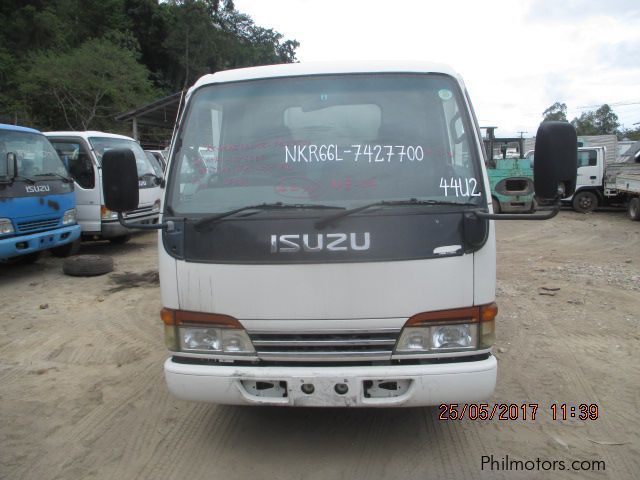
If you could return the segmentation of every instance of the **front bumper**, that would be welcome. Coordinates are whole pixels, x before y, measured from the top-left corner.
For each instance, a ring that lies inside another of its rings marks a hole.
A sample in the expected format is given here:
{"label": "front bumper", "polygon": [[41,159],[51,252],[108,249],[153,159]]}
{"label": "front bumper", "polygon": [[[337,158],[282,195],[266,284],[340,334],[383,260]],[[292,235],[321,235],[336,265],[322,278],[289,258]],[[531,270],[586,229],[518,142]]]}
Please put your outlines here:
{"label": "front bumper", "polygon": [[[107,239],[132,234],[132,229],[123,226],[116,220],[102,220],[101,228],[101,232],[100,234],[102,238]],[[130,223],[153,224],[157,224],[159,220],[159,213],[149,214],[151,215],[137,216],[128,216],[125,218],[125,222]]]}
{"label": "front bumper", "polygon": [[[459,403],[483,400],[491,396],[496,385],[497,365],[496,358],[490,355],[485,360],[419,365],[356,366],[336,367],[312,366],[278,367],[207,365],[200,365],[177,363],[170,357],[164,364],[165,377],[170,393],[183,400],[239,405],[263,405],[331,407],[411,407],[437,405],[443,403]],[[349,390],[342,394],[336,392],[336,384],[345,384]],[[310,394],[302,392],[302,386],[312,384],[314,392]],[[397,390],[383,390],[394,384],[398,386]],[[272,389],[264,387],[270,384],[275,385]]]}
{"label": "front bumper", "polygon": [[0,240],[0,259],[7,259],[35,252],[49,249],[65,245],[74,241],[80,237],[81,231],[80,225],[71,225],[69,226],[32,234],[20,235],[14,236]]}

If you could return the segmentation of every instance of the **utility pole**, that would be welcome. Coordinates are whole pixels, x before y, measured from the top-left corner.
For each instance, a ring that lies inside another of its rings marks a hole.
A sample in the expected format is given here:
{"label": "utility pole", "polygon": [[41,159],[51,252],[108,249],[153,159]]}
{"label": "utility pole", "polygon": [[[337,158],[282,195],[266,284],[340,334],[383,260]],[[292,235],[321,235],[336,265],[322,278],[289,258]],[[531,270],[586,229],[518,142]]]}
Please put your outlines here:
{"label": "utility pole", "polygon": [[528,133],[527,131],[520,131],[518,132],[520,135],[521,140],[523,138],[523,134]]}

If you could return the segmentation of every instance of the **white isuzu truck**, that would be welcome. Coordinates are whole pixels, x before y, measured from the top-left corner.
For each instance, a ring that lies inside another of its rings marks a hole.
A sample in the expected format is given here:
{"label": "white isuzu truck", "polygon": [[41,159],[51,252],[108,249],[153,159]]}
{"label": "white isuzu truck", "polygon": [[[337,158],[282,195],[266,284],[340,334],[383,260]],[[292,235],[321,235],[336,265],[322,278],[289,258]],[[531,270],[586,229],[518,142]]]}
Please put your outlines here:
{"label": "white isuzu truck", "polygon": [[[171,353],[164,366],[168,389],[181,399],[228,404],[370,407],[416,406],[487,399],[496,385],[497,363],[491,351],[496,329],[496,251],[493,218],[548,218],[556,213],[560,190],[569,196],[575,186],[576,136],[570,124],[553,122],[540,126],[536,149],[536,195],[549,212],[536,215],[493,215],[481,136],[462,78],[445,66],[421,63],[330,64],[280,65],[225,71],[203,77],[190,89],[172,143],[159,231],[159,257],[165,339]],[[134,155],[127,150],[111,150],[103,156],[103,178],[107,208],[121,214],[137,206],[137,178]]]}

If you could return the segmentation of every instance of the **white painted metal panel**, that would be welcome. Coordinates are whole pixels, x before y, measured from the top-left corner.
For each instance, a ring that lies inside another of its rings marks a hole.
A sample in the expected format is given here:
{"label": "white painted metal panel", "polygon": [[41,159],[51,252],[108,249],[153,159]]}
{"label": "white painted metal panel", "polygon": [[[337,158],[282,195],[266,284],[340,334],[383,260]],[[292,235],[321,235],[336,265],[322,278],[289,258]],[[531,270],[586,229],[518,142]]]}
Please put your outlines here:
{"label": "white painted metal panel", "polygon": [[288,320],[388,318],[407,318],[419,312],[473,306],[473,254],[439,259],[389,262],[282,265],[234,265],[189,263],[177,260],[177,279],[180,308],[186,310],[227,314],[240,319],[273,319]]}
{"label": "white painted metal panel", "polygon": [[165,307],[175,309],[179,309],[178,291],[176,269],[176,260],[167,253],[162,244],[162,232],[158,230],[159,273],[162,304]]}

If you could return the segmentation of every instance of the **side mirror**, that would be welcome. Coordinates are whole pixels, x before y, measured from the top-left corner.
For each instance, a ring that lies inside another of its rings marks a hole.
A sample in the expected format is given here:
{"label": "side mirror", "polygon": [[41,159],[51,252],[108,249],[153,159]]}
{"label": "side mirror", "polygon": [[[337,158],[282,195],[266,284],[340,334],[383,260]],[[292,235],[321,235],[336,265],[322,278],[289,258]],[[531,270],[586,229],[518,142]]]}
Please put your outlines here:
{"label": "side mirror", "polygon": [[129,149],[114,149],[106,151],[102,158],[102,178],[105,206],[110,210],[120,213],[135,210],[138,206],[139,202],[138,175],[136,161],[134,153]]}
{"label": "side mirror", "polygon": [[577,137],[575,129],[570,123],[554,121],[541,123],[536,135],[534,171],[534,184],[535,194],[541,204],[547,204],[557,200],[559,196],[564,197],[570,196],[574,193],[576,185],[577,163]]}
{"label": "side mirror", "polygon": [[18,167],[17,156],[14,152],[10,152],[6,154],[6,166],[7,176],[10,178],[14,178],[18,176]]}

